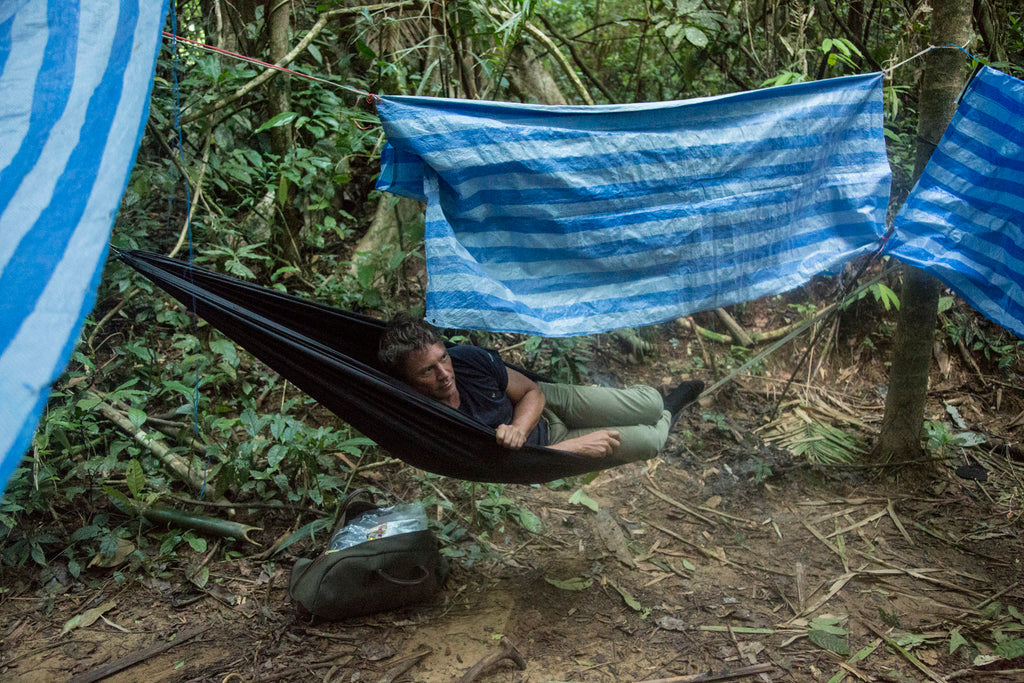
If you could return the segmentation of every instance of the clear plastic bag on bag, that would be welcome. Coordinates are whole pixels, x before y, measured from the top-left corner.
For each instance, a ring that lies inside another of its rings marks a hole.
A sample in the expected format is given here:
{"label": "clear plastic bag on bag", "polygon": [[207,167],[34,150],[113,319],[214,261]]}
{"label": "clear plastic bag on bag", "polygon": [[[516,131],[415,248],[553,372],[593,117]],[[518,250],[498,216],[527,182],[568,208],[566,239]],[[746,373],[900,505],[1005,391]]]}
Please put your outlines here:
{"label": "clear plastic bag on bag", "polygon": [[423,505],[416,502],[369,510],[356,516],[334,535],[327,552],[343,550],[365,542],[398,534],[426,530],[427,526],[426,510]]}

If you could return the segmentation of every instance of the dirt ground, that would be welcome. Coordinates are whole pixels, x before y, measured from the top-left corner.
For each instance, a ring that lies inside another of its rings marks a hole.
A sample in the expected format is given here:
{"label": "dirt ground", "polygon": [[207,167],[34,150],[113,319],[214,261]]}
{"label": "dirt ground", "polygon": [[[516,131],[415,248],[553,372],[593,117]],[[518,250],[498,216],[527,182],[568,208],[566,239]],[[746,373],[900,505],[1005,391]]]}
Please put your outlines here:
{"label": "dirt ground", "polygon": [[[15,582],[0,604],[0,681],[83,681],[133,656],[140,660],[105,679],[112,681],[452,681],[501,648],[503,636],[522,654],[523,670],[506,658],[475,679],[482,681],[644,681],[659,680],[870,681],[1024,680],[1021,566],[1020,484],[1022,463],[1014,460],[1024,391],[1008,384],[973,385],[967,375],[936,378],[929,400],[929,419],[944,420],[951,404],[970,428],[1004,447],[986,450],[985,482],[957,475],[958,460],[925,477],[906,467],[896,479],[867,467],[822,467],[764,441],[764,419],[789,373],[769,367],[761,377],[742,376],[687,410],[660,458],[608,470],[583,488],[599,511],[569,501],[577,487],[505,486],[505,495],[542,518],[543,530],[531,534],[511,520],[486,533],[479,527],[460,546],[476,545],[484,554],[470,564],[456,561],[444,590],[430,602],[396,612],[332,623],[300,617],[285,595],[293,559],[314,549],[296,544],[271,561],[251,556],[224,562],[224,549],[260,553],[230,541],[167,569],[167,576],[116,581],[113,570],[90,569],[88,580],[40,589],[35,575],[6,575]],[[788,396],[793,405],[876,430],[884,402],[884,381],[858,364],[822,369],[811,359],[812,388],[805,373]],[[674,351],[637,370],[625,364],[610,370],[618,381],[641,379],[662,387],[674,381]],[[374,470],[372,483],[400,495],[419,485],[396,464]],[[268,545],[296,521],[240,510],[240,520],[266,527],[261,542]],[[459,508],[472,509],[469,487],[443,479],[434,485]],[[99,606],[102,616],[62,634],[66,621]],[[203,562],[211,571],[205,591],[186,581]]]}

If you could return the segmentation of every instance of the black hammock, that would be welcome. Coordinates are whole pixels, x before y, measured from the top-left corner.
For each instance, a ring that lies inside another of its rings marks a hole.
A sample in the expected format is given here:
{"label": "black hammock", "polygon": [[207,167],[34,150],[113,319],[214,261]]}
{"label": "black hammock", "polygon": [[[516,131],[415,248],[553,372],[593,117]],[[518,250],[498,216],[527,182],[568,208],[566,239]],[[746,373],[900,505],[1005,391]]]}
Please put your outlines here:
{"label": "black hammock", "polygon": [[377,360],[378,343],[385,323],[371,317],[318,304],[150,252],[134,250],[116,252],[119,259],[137,270],[202,318],[393,455],[420,469],[465,480],[504,483],[539,483],[611,467],[623,463],[613,457],[595,458],[550,448],[529,447],[513,450],[496,445],[495,430],[445,405],[425,397],[381,370]]}

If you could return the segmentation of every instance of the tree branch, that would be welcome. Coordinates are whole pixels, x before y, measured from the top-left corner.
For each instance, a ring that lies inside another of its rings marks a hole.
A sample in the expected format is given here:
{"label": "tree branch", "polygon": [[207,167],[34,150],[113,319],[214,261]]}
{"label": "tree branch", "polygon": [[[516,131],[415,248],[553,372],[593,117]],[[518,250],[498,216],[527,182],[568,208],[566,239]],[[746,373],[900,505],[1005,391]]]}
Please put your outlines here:
{"label": "tree branch", "polygon": [[840,28],[848,37],[852,43],[856,46],[873,70],[878,71],[883,71],[882,67],[872,56],[863,42],[860,37],[853,32],[839,14],[831,2],[819,1],[818,3],[819,7],[823,7],[829,12]]}
{"label": "tree branch", "polygon": [[582,58],[578,53],[574,45],[556,31],[547,18],[543,15],[538,13],[536,15],[544,25],[546,30],[553,36],[565,45],[569,50],[573,60],[583,73],[601,92],[609,102],[613,103],[616,101],[614,97],[604,84],[590,69]]}
{"label": "tree branch", "polygon": [[[524,22],[524,29],[549,51],[558,63],[575,88],[577,92],[587,105],[595,105],[592,97],[583,85],[575,71],[564,55],[545,33],[529,22]],[[490,8],[491,13],[505,20],[511,19],[511,14],[495,8]]]}
{"label": "tree branch", "polygon": [[[360,14],[364,11],[374,11],[394,9],[414,4],[416,0],[403,0],[398,2],[356,7],[336,8],[323,13],[299,43],[286,55],[282,59],[275,63],[275,67],[285,67],[289,64],[309,46],[316,37],[326,26],[329,19],[336,16],[355,14]],[[210,114],[239,99],[267,81],[279,72],[274,68],[267,68],[260,74],[242,86],[233,93],[209,105],[198,112],[182,118],[182,125],[193,122]]]}

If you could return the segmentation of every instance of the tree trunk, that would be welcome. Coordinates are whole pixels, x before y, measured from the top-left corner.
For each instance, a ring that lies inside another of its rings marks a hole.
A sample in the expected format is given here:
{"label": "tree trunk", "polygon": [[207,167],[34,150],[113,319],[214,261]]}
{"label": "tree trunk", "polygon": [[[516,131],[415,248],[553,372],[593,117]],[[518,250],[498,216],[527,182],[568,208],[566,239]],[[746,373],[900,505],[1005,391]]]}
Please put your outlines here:
{"label": "tree trunk", "polygon": [[567,100],[561,92],[552,74],[546,69],[537,56],[527,45],[521,43],[513,48],[508,65],[508,74],[510,85],[510,94],[524,102],[549,105],[567,105]]}
{"label": "tree trunk", "polygon": [[[895,336],[886,406],[875,454],[883,462],[918,459],[920,455],[930,363],[935,332],[940,284],[936,279],[913,267],[903,265],[903,286],[899,318]],[[950,48],[928,52],[919,99],[918,144],[915,163],[914,182],[918,178],[956,109],[957,99],[965,81],[965,62],[961,53]],[[972,5],[971,0],[934,0],[930,42],[935,45],[964,44],[970,36]]]}
{"label": "tree trunk", "polygon": [[[273,232],[275,242],[283,259],[294,264],[300,263],[299,237],[303,223],[302,213],[294,204],[294,192],[290,182],[282,175],[279,180],[277,201],[279,225]],[[270,62],[276,63],[287,55],[290,50],[289,30],[292,5],[292,0],[272,0],[267,5],[270,40]],[[289,76],[279,73],[269,81],[269,118],[290,111],[290,89]],[[269,129],[272,153],[282,161],[292,148],[294,140],[293,126],[289,124]]]}

